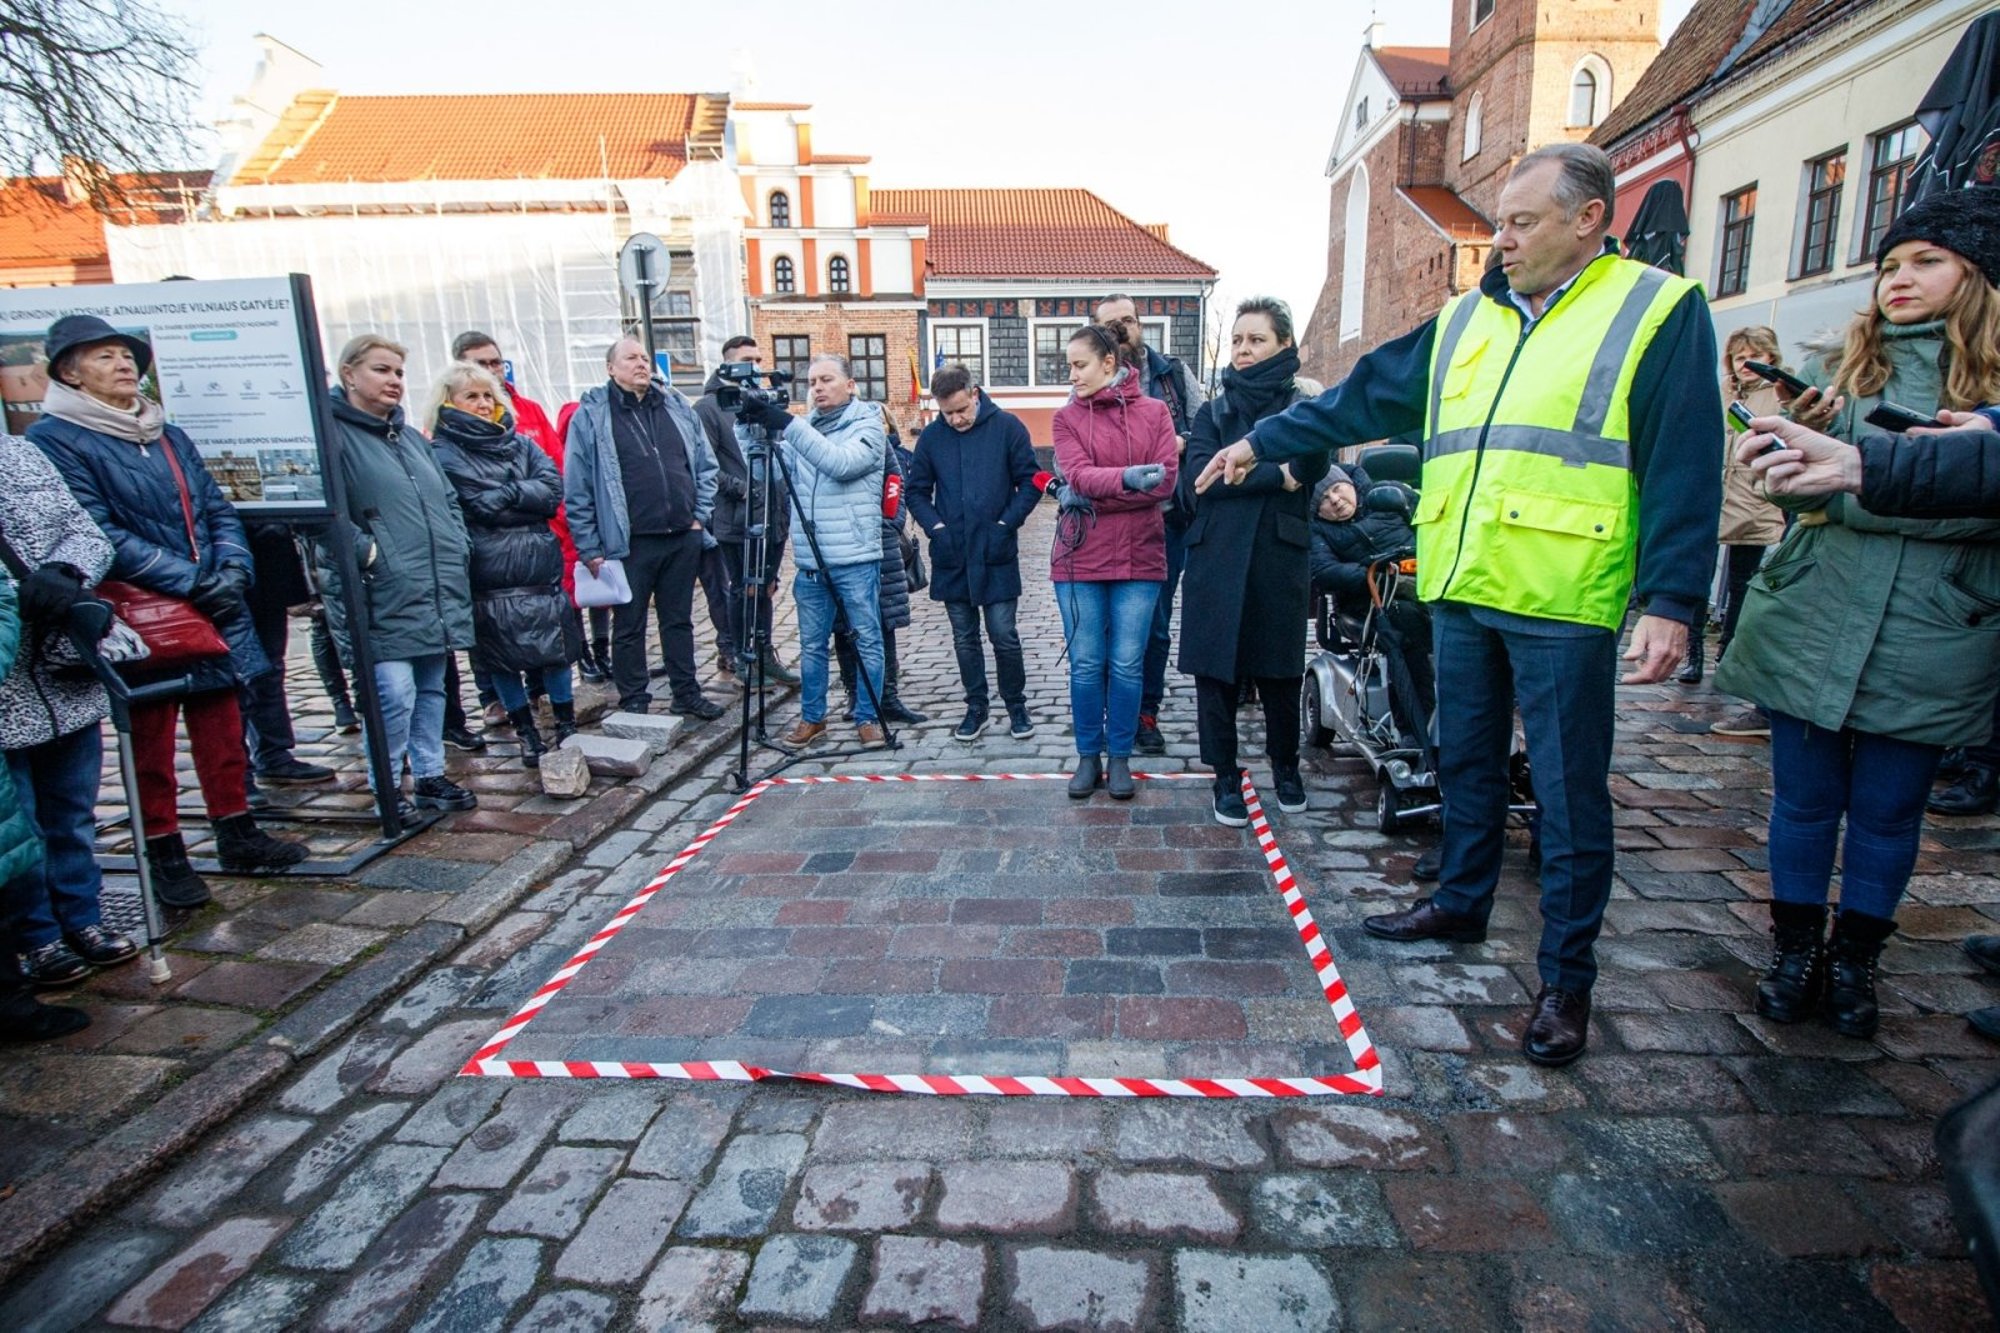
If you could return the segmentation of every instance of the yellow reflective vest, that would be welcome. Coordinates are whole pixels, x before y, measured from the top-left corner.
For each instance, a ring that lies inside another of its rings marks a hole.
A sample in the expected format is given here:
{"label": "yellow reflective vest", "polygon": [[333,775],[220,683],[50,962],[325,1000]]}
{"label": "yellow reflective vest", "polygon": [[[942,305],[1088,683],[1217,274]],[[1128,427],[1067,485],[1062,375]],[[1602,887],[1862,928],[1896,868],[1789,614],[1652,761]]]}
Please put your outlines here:
{"label": "yellow reflective vest", "polygon": [[1532,327],[1516,309],[1471,290],[1451,301],[1438,316],[1431,366],[1420,499],[1416,513],[1419,596],[1614,629],[1623,618],[1636,572],[1638,511],[1628,411],[1630,389],[1642,356],[1674,306],[1698,284],[1608,253],[1593,261]]}

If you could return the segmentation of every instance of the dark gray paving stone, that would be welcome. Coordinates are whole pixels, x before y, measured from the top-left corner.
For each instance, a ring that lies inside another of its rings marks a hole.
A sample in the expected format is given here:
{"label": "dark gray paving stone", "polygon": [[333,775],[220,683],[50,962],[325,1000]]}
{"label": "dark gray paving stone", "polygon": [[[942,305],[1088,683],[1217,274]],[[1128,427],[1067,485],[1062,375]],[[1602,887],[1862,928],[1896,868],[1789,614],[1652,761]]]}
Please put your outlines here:
{"label": "dark gray paving stone", "polygon": [[451,1280],[412,1329],[412,1333],[479,1333],[502,1326],[529,1294],[535,1283],[542,1251],[541,1243],[523,1238],[496,1239],[488,1238],[476,1242]]}
{"label": "dark gray paving stone", "polygon": [[676,1232],[685,1237],[740,1238],[763,1234],[769,1228],[805,1157],[806,1140],[797,1134],[744,1135],[729,1142],[709,1181],[685,1211]]}
{"label": "dark gray paving stone", "polygon": [[855,1242],[834,1236],[786,1234],[774,1237],[763,1245],[752,1267],[747,1291],[737,1310],[744,1318],[773,1318],[795,1323],[820,1323],[831,1316],[860,1254]]}

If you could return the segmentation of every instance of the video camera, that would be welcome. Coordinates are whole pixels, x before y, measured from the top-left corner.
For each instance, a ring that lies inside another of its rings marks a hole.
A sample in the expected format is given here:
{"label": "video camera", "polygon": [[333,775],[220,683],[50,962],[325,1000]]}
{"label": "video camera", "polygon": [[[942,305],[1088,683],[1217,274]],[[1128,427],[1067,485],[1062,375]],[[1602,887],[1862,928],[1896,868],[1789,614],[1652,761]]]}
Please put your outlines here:
{"label": "video camera", "polygon": [[[793,373],[781,370],[762,370],[754,361],[723,362],[718,371],[719,381],[715,395],[718,407],[742,417],[748,404],[761,402],[783,407],[789,404],[789,391],[783,387],[793,380]],[[760,380],[768,380],[769,388],[759,386]]]}

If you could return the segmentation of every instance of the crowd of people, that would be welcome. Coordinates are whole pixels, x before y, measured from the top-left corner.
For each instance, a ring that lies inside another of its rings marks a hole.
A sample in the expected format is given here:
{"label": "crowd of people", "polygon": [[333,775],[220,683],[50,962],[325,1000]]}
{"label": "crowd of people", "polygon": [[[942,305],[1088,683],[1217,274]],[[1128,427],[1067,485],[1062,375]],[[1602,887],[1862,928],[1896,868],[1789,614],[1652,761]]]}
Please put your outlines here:
{"label": "crowd of people", "polygon": [[[1771,329],[1741,328],[1718,349],[1698,284],[1624,258],[1607,235],[1614,179],[1597,149],[1565,144],[1526,155],[1501,191],[1494,259],[1481,283],[1410,334],[1374,349],[1331,389],[1303,378],[1290,308],[1263,296],[1239,305],[1213,396],[1179,360],[1146,345],[1132,300],[1109,296],[1066,343],[1071,398],[1052,419],[1054,474],[1039,472],[1027,429],[955,364],[933,374],[934,415],[909,448],[837,354],[810,361],[803,406],[720,369],[694,400],[665,382],[636,336],[606,350],[605,380],[551,418],[510,382],[498,340],[469,329],[413,416],[404,410],[406,348],[373,333],[341,349],[330,394],[346,528],[309,534],[241,522],[186,437],[139,388],[152,349],[92,317],[67,317],[48,331],[49,397],[26,441],[1,436],[0,733],[14,781],[0,798],[0,869],[6,870],[6,1037],[53,1037],[83,1018],[28,997],[137,956],[136,943],[102,924],[93,844],[106,695],[62,648],[78,601],[128,588],[168,603],[214,640],[177,695],[135,706],[130,724],[151,877],[161,902],[185,909],[208,900],[177,826],[176,732],[182,722],[223,868],[281,870],[307,853],[256,826],[261,784],[331,782],[333,772],[297,759],[283,675],[289,609],[310,605],[315,663],[342,732],[358,729],[347,678],[369,661],[382,727],[363,741],[405,812],[471,810],[478,798],[446,774],[446,748],[480,749],[508,731],[529,768],[578,730],[574,676],[608,685],[622,710],[648,712],[660,679],[674,714],[717,719],[695,651],[694,589],[703,587],[723,684],[798,683],[800,708],[782,743],[802,751],[828,735],[836,666],[860,747],[925,718],[901,698],[897,637],[923,587],[949,618],[964,707],[951,739],[975,745],[1001,705],[1012,738],[1034,735],[1021,633],[1020,530],[1045,494],[1057,501],[1048,573],[1060,617],[1076,760],[1068,797],[1134,798],[1133,756],[1158,752],[1175,597],[1182,599],[1177,667],[1194,681],[1195,729],[1219,824],[1249,822],[1238,710],[1258,704],[1277,809],[1305,810],[1298,721],[1311,596],[1365,600],[1383,550],[1416,550],[1415,596],[1384,609],[1379,631],[1401,656],[1397,722],[1434,748],[1444,819],[1428,897],[1362,924],[1388,942],[1484,940],[1500,870],[1518,724],[1534,776],[1543,925],[1526,1057],[1560,1065],[1583,1053],[1615,850],[1609,782],[1616,684],[1702,680],[1712,584],[1721,587],[1717,686],[1751,705],[1714,730],[1772,739],[1772,961],[1751,1002],[1768,1019],[1876,1030],[1875,966],[1915,863],[1924,809],[1990,810],[2000,786],[2000,513],[1991,500],[2000,452],[1973,438],[2000,399],[2000,219],[1961,195],[1918,204],[1881,241],[1872,308],[1795,378]],[[1374,479],[1336,451],[1384,438],[1422,444],[1422,484],[1378,505]],[[774,650],[770,626],[788,545],[800,652],[795,676]],[[1867,420],[1882,401],[1915,408],[1943,434],[1884,445]],[[460,699],[458,654],[466,652],[489,736],[474,734]],[[1986,498],[1968,504],[1931,469],[1973,467]],[[754,337],[726,342],[724,363],[762,365]],[[1931,790],[1950,748],[1963,747],[1955,788]],[[1751,425],[1725,428],[1723,397],[1744,403]],[[122,668],[134,685],[167,673],[142,662]],[[2000,968],[2000,940],[1967,946]]]}

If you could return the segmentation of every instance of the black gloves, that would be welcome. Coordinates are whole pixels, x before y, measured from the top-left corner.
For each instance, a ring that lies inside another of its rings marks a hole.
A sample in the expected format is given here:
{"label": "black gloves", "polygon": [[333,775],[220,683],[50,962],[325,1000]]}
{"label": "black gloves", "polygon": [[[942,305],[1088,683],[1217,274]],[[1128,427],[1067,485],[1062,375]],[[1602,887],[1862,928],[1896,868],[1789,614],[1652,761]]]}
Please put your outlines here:
{"label": "black gloves", "polygon": [[794,418],[784,405],[764,399],[755,399],[746,404],[745,417],[751,424],[763,427],[774,435],[780,435],[788,428]]}
{"label": "black gloves", "polygon": [[248,572],[239,566],[231,566],[200,577],[191,590],[189,599],[198,611],[212,619],[228,618],[242,609],[250,580]]}
{"label": "black gloves", "polygon": [[25,619],[46,624],[61,620],[82,594],[81,577],[69,566],[52,563],[43,565],[27,574],[19,583],[18,594],[21,613]]}

